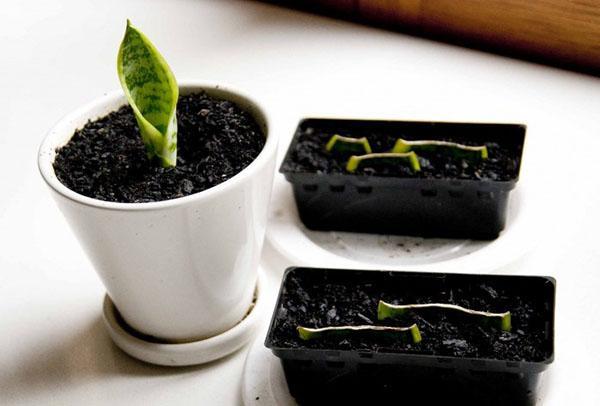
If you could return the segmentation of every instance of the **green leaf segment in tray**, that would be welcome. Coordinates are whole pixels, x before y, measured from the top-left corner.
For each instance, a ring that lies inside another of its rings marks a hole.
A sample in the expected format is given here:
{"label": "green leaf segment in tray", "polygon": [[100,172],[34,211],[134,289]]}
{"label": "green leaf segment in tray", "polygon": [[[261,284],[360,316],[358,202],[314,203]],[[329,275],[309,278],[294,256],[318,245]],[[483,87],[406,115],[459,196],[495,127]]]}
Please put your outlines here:
{"label": "green leaf segment in tray", "polygon": [[397,139],[396,143],[391,151],[373,153],[367,137],[363,137],[359,138],[347,137],[335,134],[328,141],[325,148],[328,152],[341,152],[359,154],[350,156],[346,164],[346,170],[350,173],[356,172],[360,165],[369,161],[386,162],[396,164],[407,165],[414,172],[419,172],[421,169],[418,157],[417,152],[427,151],[444,150],[456,158],[473,159],[488,159],[488,151],[486,146],[470,146],[447,141],[427,140],[408,141],[401,138]]}
{"label": "green leaf segment in tray", "polygon": [[400,163],[409,166],[413,172],[417,172],[421,170],[417,155],[413,151],[406,153],[372,153],[358,156],[354,155],[349,158],[346,165],[346,170],[351,173],[354,173],[362,163],[374,160],[381,162]]}
{"label": "green leaf segment in tray", "polygon": [[425,140],[409,141],[399,138],[396,142],[391,152],[400,153],[405,153],[411,151],[419,152],[422,151],[430,151],[442,149],[456,157],[460,158],[475,159],[487,159],[488,155],[487,146],[470,146],[452,142],[433,140]]}
{"label": "green leaf segment in tray", "polygon": [[[511,315],[509,311],[497,313],[473,310],[452,304],[433,303],[423,304],[395,305],[380,300],[378,304],[377,315],[380,321],[390,318],[396,318],[404,316],[412,312],[432,311],[438,313],[447,313],[472,319],[482,326],[492,326],[507,332],[511,332]],[[383,335],[397,339],[401,341],[415,344],[421,342],[422,338],[417,324],[413,324],[407,327],[379,326],[368,325],[352,326],[330,326],[319,328],[310,328],[302,326],[297,327],[298,336],[305,341],[334,336],[347,336]]]}
{"label": "green leaf segment in tray", "polygon": [[304,340],[309,340],[331,336],[340,336],[367,335],[371,334],[378,335],[386,335],[390,337],[396,338],[404,342],[417,343],[421,342],[421,335],[418,327],[415,323],[407,327],[374,326],[370,325],[352,326],[342,326],[318,328],[310,328],[299,326],[297,328],[299,337]]}
{"label": "green leaf segment in tray", "polygon": [[177,150],[177,132],[176,109],[179,92],[175,78],[167,63],[149,39],[128,20],[125,34],[119,50],[117,65],[118,75],[125,94],[134,112],[147,153],[149,158],[157,158],[163,167],[176,166]]}
{"label": "green leaf segment in tray", "polygon": [[329,152],[345,152],[370,154],[372,150],[367,138],[366,137],[356,138],[350,137],[346,137],[336,134],[331,137],[326,146],[326,150]]}
{"label": "green leaf segment in tray", "polygon": [[403,316],[411,312],[418,313],[424,311],[444,312],[449,314],[453,314],[465,317],[471,318],[481,325],[491,325],[501,330],[510,332],[511,328],[511,313],[508,311],[500,313],[495,313],[468,309],[457,305],[436,303],[420,304],[398,305],[388,303],[383,301],[379,301],[377,312],[379,320],[384,320],[390,318],[395,318]]}

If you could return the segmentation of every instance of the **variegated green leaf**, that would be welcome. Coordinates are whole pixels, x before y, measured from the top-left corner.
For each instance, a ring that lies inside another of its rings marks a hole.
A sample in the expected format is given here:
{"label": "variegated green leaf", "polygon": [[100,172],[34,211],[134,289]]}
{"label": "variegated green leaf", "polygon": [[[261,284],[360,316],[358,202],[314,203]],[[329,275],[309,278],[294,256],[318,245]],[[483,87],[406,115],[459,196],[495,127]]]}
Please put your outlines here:
{"label": "variegated green leaf", "polygon": [[175,78],[166,62],[155,47],[145,35],[131,24],[128,19],[125,35],[119,50],[117,68],[120,81],[126,96],[134,112],[149,158],[159,158],[162,167],[176,166],[177,148],[177,131],[176,108],[179,92]]}

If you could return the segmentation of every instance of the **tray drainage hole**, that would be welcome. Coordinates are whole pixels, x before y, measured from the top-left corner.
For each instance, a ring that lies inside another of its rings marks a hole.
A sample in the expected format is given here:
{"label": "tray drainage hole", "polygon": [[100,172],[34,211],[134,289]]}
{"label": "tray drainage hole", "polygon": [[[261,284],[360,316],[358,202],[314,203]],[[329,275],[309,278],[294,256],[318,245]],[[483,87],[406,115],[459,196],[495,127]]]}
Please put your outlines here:
{"label": "tray drainage hole", "polygon": [[304,184],[303,187],[304,191],[311,192],[317,191],[318,189],[318,185],[314,184]]}
{"label": "tray drainage hole", "polygon": [[472,359],[471,364],[478,367],[484,367],[486,363],[484,362],[486,361],[478,360],[473,360]]}
{"label": "tray drainage hole", "polygon": [[447,364],[448,364],[452,363],[452,359],[446,358],[437,358],[438,363]]}
{"label": "tray drainage hole", "polygon": [[448,192],[449,196],[453,198],[461,198],[464,196],[464,192],[463,191],[459,191],[451,190],[449,191]]}
{"label": "tray drainage hole", "polygon": [[421,195],[427,197],[433,197],[437,196],[437,190],[433,189],[422,189],[421,191]]}
{"label": "tray drainage hole", "polygon": [[330,368],[335,368],[337,369],[342,368],[345,366],[345,362],[341,361],[326,361],[326,366]]}
{"label": "tray drainage hole", "polygon": [[483,200],[492,200],[494,197],[494,193],[492,192],[482,191],[478,191],[477,194],[478,198],[482,199]]}
{"label": "tray drainage hole", "polygon": [[358,186],[357,189],[358,193],[365,194],[371,193],[373,188],[370,186]]}
{"label": "tray drainage hole", "polygon": [[330,191],[335,193],[339,193],[344,192],[345,186],[343,185],[330,185]]}
{"label": "tray drainage hole", "polygon": [[520,365],[516,362],[506,362],[507,367],[514,368],[516,368]]}
{"label": "tray drainage hole", "polygon": [[359,357],[361,358],[365,358],[368,359],[373,358],[373,354],[371,353],[359,353]]}

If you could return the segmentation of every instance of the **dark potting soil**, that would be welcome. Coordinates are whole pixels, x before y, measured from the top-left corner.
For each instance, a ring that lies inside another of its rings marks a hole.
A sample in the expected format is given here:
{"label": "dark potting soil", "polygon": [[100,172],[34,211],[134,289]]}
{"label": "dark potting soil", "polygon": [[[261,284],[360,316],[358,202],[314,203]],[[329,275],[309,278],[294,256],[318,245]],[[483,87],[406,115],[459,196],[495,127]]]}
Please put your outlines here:
{"label": "dark potting soil", "polygon": [[[364,162],[354,174],[358,175],[386,176],[436,179],[454,179],[477,180],[483,179],[499,181],[506,181],[515,179],[518,174],[519,162],[517,152],[507,146],[503,146],[496,142],[485,142],[489,156],[486,160],[473,160],[457,158],[441,150],[418,153],[421,171],[415,173],[406,165],[387,162],[387,163]],[[397,139],[415,140],[420,139],[409,133],[383,133],[375,131],[369,131],[355,134],[341,130],[336,132],[325,131],[311,127],[299,128],[297,142],[291,152],[290,158],[283,162],[282,172],[302,173],[307,172],[311,173],[342,174],[347,174],[345,167],[349,154],[330,153],[325,150],[325,146],[332,135],[339,134],[343,136],[359,138],[364,136],[368,139],[373,152],[387,152],[392,149]],[[455,136],[441,137],[440,140],[460,143],[466,145],[482,145],[482,143],[462,138],[459,134]]]}
{"label": "dark potting soil", "polygon": [[[277,311],[271,337],[273,347],[393,352],[536,362],[546,360],[552,352],[545,334],[544,302],[532,294],[516,294],[508,291],[505,287],[480,284],[470,287],[447,286],[443,289],[437,283],[429,284],[400,277],[396,280],[392,273],[385,273],[387,279],[382,283],[382,272],[362,272],[360,278],[327,275],[320,272],[312,272],[310,276],[290,274],[283,289],[281,306]],[[482,326],[465,319],[458,320],[441,312],[410,314],[400,319],[377,320],[377,306],[380,299],[392,303],[401,304],[424,303],[446,303],[459,305],[470,309],[497,312],[511,311],[512,332],[505,332],[490,326]],[[408,326],[415,322],[421,331],[422,339],[421,343],[406,343],[390,337],[369,335],[326,337],[305,341],[299,338],[296,329],[299,325],[312,328],[349,325],[373,325]]]}
{"label": "dark potting soil", "polygon": [[69,142],[58,151],[53,168],[58,178],[64,185],[80,194],[101,200],[117,202],[150,202],[172,199],[199,192],[214,186],[236,175],[256,158],[264,146],[265,136],[252,116],[232,102],[211,97],[204,93],[180,96],[177,107],[178,133],[178,148],[177,165],[172,168],[163,168],[156,162],[147,157],[133,112],[129,106],[125,106],[103,117],[89,122],[81,129],[77,130]]}

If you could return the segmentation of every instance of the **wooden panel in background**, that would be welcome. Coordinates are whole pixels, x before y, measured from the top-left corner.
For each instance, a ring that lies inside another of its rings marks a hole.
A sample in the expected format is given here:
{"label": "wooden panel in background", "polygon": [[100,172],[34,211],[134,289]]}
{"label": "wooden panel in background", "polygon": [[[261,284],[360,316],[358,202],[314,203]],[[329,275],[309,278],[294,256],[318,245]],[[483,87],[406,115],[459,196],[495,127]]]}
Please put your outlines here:
{"label": "wooden panel in background", "polygon": [[476,47],[543,61],[596,74],[600,73],[600,0],[320,0],[301,1],[297,0],[284,0],[275,2],[302,8],[308,8],[358,21],[365,22]]}

